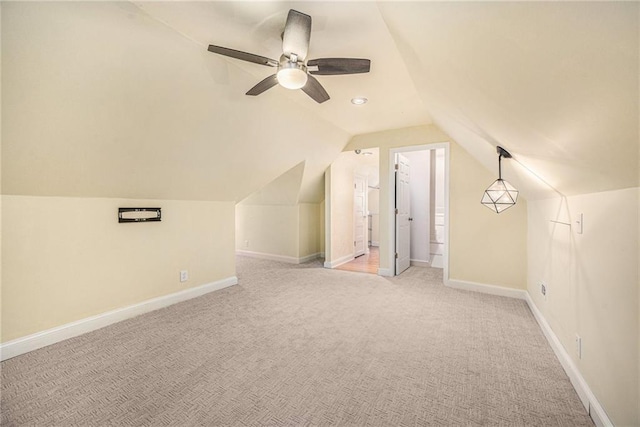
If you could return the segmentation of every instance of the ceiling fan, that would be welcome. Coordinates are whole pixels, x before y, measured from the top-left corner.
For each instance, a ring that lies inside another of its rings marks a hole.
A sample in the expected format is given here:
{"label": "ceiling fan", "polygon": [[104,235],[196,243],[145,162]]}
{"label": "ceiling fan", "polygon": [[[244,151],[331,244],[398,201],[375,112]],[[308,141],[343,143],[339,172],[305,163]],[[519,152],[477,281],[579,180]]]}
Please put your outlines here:
{"label": "ceiling fan", "polygon": [[322,103],[331,98],[319,82],[313,75],[338,75],[366,73],[370,71],[370,59],[342,58],[322,58],[305,61],[310,43],[311,21],[310,16],[292,9],[289,11],[282,37],[283,43],[282,47],[283,53],[278,60],[228,48],[213,45],[209,45],[208,51],[230,57],[258,64],[277,68],[277,72],[261,81],[247,92],[246,95],[256,96],[278,84],[289,89],[301,89],[309,96],[317,102]]}

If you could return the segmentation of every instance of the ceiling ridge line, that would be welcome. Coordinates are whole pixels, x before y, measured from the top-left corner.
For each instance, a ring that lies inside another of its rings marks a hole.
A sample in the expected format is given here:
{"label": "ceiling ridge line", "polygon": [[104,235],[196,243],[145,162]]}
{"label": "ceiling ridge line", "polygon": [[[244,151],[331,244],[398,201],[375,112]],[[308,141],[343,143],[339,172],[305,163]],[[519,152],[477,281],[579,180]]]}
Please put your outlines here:
{"label": "ceiling ridge line", "polygon": [[[463,127],[481,139],[487,142],[497,146],[502,144],[490,135],[481,127],[458,107],[453,106],[453,108],[459,112],[469,124],[466,123],[450,114],[447,116],[452,120],[456,122]],[[538,174],[515,157],[513,155],[511,160],[515,160],[520,166],[545,185],[562,197],[566,197],[566,195],[561,192]]]}
{"label": "ceiling ridge line", "polygon": [[143,6],[137,2],[132,0],[128,0],[128,2],[137,8],[146,15],[146,16],[179,34],[179,35],[201,47],[207,48],[207,45],[200,42],[188,35],[174,27],[167,22],[155,16],[146,10],[145,10]]}

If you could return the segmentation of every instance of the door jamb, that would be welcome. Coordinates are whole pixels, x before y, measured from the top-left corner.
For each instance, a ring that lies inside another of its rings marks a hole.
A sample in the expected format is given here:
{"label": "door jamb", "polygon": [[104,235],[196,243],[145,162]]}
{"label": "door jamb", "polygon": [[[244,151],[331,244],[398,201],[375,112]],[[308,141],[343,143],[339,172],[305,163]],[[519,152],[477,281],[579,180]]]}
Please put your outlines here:
{"label": "door jamb", "polygon": [[449,279],[449,206],[450,146],[448,142],[393,148],[389,149],[389,164],[387,181],[389,190],[387,204],[389,214],[388,219],[388,241],[390,246],[387,252],[390,276],[396,276],[395,255],[396,236],[395,199],[396,194],[395,183],[395,158],[397,153],[438,149],[445,149],[445,161],[444,194],[445,236],[443,260],[443,277],[446,283]]}

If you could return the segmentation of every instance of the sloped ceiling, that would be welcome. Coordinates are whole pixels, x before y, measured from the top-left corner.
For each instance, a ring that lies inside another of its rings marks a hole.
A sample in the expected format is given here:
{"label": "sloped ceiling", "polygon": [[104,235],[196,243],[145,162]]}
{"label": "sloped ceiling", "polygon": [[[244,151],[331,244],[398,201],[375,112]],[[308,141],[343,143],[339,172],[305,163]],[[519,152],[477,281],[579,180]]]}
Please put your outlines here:
{"label": "sloped ceiling", "polygon": [[532,171],[547,183],[541,187],[551,187],[566,195],[638,186],[639,122],[639,6],[639,2],[439,2],[381,3],[379,7],[420,95],[436,123],[466,149],[489,168],[496,169],[497,157],[494,147],[499,144],[508,149],[520,163],[509,161],[508,166],[517,176],[513,179],[528,189],[527,197],[538,197],[540,180],[530,180]]}
{"label": "sloped ceiling", "polygon": [[2,22],[2,120],[2,194],[89,197],[112,197],[239,201],[260,188],[275,177],[303,161],[306,165],[300,191],[300,200],[319,201],[323,198],[322,179],[324,170],[341,151],[349,137],[348,133],[318,116],[308,107],[300,107],[285,97],[246,97],[237,89],[253,86],[255,77],[239,70],[128,3],[84,2],[51,3],[3,3]]}
{"label": "sloped ceiling", "polygon": [[[638,186],[639,6],[637,2],[560,3],[556,2],[202,2],[84,2],[2,3],[2,188],[4,194],[228,200],[239,201],[304,161],[299,201],[322,200],[322,174],[354,134],[429,124],[432,120],[489,169],[496,169],[495,144],[509,149],[520,163],[508,162],[506,169],[528,197],[536,197],[551,187],[566,195]],[[371,74],[319,77],[333,99],[319,106],[301,92],[276,87],[256,98],[243,93],[274,70],[208,53],[205,46],[212,43],[277,58],[280,51],[280,32],[290,7],[313,16],[310,58],[343,56],[371,58]],[[369,104],[353,107],[349,101],[354,96],[368,96]],[[526,168],[548,183],[543,185]]]}
{"label": "sloped ceiling", "polygon": [[302,162],[276,178],[260,189],[241,201],[240,204],[251,205],[297,205],[303,175],[305,167],[304,161]]}

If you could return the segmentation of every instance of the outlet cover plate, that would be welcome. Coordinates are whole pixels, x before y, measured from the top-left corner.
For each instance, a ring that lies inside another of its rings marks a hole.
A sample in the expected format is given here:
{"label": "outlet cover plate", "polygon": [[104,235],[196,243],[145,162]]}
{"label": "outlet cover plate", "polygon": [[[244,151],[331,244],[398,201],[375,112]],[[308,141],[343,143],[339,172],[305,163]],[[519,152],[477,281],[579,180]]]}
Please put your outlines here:
{"label": "outlet cover plate", "polygon": [[540,283],[539,281],[539,286],[540,292],[542,296],[545,301],[547,300],[548,289],[546,284],[545,283],[541,281]]}
{"label": "outlet cover plate", "polygon": [[184,282],[188,281],[189,277],[188,272],[188,270],[184,270],[180,271],[180,282]]}

